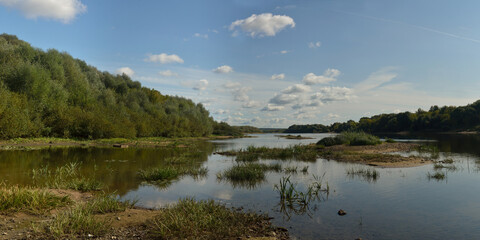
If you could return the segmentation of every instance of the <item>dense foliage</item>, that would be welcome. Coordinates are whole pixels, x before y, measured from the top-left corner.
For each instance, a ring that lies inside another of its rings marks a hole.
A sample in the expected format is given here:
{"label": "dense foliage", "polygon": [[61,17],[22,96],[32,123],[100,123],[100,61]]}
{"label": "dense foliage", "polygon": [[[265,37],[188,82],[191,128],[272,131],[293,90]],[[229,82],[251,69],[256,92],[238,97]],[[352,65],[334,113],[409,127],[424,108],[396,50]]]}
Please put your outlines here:
{"label": "dense foliage", "polygon": [[204,136],[212,134],[214,122],[209,113],[201,104],[196,104],[190,100],[180,97],[166,96],[155,90],[144,87],[137,81],[133,81],[126,75],[113,75],[107,72],[102,72],[80,60],[75,59],[68,54],[52,49],[45,51],[36,48],[12,35],[2,34],[0,38],[0,139],[20,137],[36,137],[41,136],[90,139],[97,138],[126,137],[125,138],[158,136],[167,137]]}
{"label": "dense foliage", "polygon": [[377,132],[390,132],[413,131],[436,131],[440,132],[453,131],[480,131],[480,100],[466,106],[455,107],[451,106],[437,107],[439,106],[433,106],[427,111],[419,109],[414,113],[406,112],[395,114],[383,114],[370,117],[361,118],[358,123],[352,120],[342,123],[335,123],[329,126],[325,126],[320,124],[306,125],[292,125],[284,132],[293,133],[310,133],[354,131]]}
{"label": "dense foliage", "polygon": [[345,145],[355,146],[376,145],[381,143],[380,139],[378,137],[362,132],[342,132],[342,133],[333,137],[328,137],[324,138],[317,142],[317,145],[329,146],[347,144]]}

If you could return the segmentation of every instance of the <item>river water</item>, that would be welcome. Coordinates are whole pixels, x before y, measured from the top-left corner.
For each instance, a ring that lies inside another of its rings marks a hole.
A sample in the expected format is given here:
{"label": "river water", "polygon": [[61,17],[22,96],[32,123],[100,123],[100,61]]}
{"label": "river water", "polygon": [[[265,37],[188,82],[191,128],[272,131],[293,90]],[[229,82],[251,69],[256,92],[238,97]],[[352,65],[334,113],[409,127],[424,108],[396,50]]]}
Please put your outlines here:
{"label": "river water", "polygon": [[[198,142],[191,148],[131,148],[125,149],[103,148],[59,148],[23,151],[0,151],[0,180],[13,184],[31,184],[31,170],[47,166],[52,168],[74,161],[82,163],[81,174],[101,180],[109,191],[118,194],[121,198],[138,200],[138,205],[151,208],[159,208],[176,202],[179,198],[192,197],[199,199],[213,199],[231,206],[268,214],[275,225],[287,228],[293,239],[408,239],[480,239],[480,137],[473,135],[452,135],[390,136],[398,139],[422,141],[439,149],[436,160],[453,159],[456,170],[441,170],[446,173],[446,178],[442,180],[429,179],[426,174],[435,172],[432,164],[410,168],[375,168],[381,176],[375,180],[346,175],[347,170],[354,168],[369,168],[361,165],[319,159],[315,162],[280,161],[270,160],[261,162],[282,162],[283,167],[296,166],[300,169],[308,165],[308,174],[299,173],[291,175],[290,180],[297,183],[298,189],[304,189],[312,181],[314,175],[323,176],[324,182],[328,182],[330,193],[322,195],[306,209],[295,209],[283,208],[280,203],[279,193],[274,190],[274,185],[288,174],[269,172],[265,180],[252,186],[244,186],[225,181],[218,180],[216,175],[235,164],[234,158],[213,154],[218,151],[235,150],[252,146],[285,147],[290,145],[314,143],[329,134],[301,134],[313,139],[293,140],[278,137],[274,134],[258,134],[248,138]],[[137,174],[138,170],[164,166],[167,159],[177,156],[188,156],[196,159],[200,165],[209,168],[208,176],[195,179],[186,175],[166,186],[159,186],[142,183]],[[340,208],[348,213],[343,217],[336,214]]]}

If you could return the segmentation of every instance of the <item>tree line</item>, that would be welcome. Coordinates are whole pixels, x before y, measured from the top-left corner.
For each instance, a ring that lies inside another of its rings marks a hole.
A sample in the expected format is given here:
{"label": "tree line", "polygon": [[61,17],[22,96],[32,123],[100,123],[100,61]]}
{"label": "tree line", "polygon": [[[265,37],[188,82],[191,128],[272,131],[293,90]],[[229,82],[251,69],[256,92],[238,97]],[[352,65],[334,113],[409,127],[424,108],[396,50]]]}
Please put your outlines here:
{"label": "tree line", "polygon": [[144,87],[126,75],[116,75],[97,69],[81,60],[74,58],[67,53],[51,49],[46,51],[36,48],[12,35],[2,34],[0,38],[0,140],[21,137],[53,137],[91,139],[121,137],[127,138],[144,137],[186,137],[207,136],[213,134],[215,126],[219,126],[203,106],[183,97],[163,95],[159,91]]}
{"label": "tree line", "polygon": [[452,106],[442,106],[444,107],[433,106],[427,111],[419,109],[415,112],[408,112],[375,115],[371,117],[363,117],[358,122],[351,120],[342,123],[338,122],[328,126],[320,124],[300,125],[293,125],[286,129],[284,133],[316,133],[333,132],[356,131],[361,131],[373,133],[377,132],[420,132],[425,131],[438,132],[461,131],[480,131],[480,100],[473,103],[463,106],[456,107]]}

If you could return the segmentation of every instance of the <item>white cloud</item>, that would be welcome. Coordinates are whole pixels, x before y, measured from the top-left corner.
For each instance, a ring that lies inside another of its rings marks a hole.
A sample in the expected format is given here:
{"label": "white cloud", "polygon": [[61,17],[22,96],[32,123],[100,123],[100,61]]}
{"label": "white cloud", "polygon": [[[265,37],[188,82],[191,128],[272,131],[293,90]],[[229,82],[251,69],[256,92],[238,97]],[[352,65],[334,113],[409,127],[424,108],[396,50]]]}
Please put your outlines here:
{"label": "white cloud", "polygon": [[244,102],[248,102],[250,99],[248,95],[248,92],[252,89],[249,87],[240,87],[242,88],[233,89],[232,94],[233,92],[234,98],[234,100],[237,101]]}
{"label": "white cloud", "polygon": [[321,46],[321,42],[319,41],[315,42],[311,42],[308,44],[309,48],[317,48]]}
{"label": "white cloud", "polygon": [[270,13],[264,13],[259,15],[253,14],[249,17],[245,19],[238,20],[232,23],[229,28],[231,31],[235,30],[234,34],[235,35],[239,33],[235,29],[238,27],[242,30],[247,33],[252,37],[275,36],[279,32],[290,25],[291,28],[295,27],[295,22],[291,17],[284,15],[274,15]]}
{"label": "white cloud", "polygon": [[215,110],[215,114],[225,114],[229,113],[229,110],[226,110],[220,109],[216,111]]}
{"label": "white cloud", "polygon": [[285,54],[289,52],[290,51],[284,50],[280,51],[281,54]]}
{"label": "white cloud", "polygon": [[349,88],[343,87],[323,87],[316,93],[312,96],[311,97],[312,100],[316,100],[321,102],[322,103],[327,103],[339,101],[346,101],[351,99],[354,97],[353,90]]}
{"label": "white cloud", "polygon": [[240,112],[237,112],[232,115],[239,116],[244,116],[244,114]]}
{"label": "white cloud", "polygon": [[394,67],[386,67],[370,74],[368,78],[355,86],[356,91],[367,91],[371,90],[391,81],[398,76],[398,74],[392,71],[398,69]]}
{"label": "white cloud", "polygon": [[130,77],[132,77],[134,74],[135,73],[131,68],[127,67],[124,67],[116,69],[115,73],[121,75],[121,74],[125,74],[129,76]]}
{"label": "white cloud", "polygon": [[[255,108],[259,106],[258,102],[251,100],[249,101],[247,101],[242,104],[242,108]],[[242,115],[243,117],[243,114]]]}
{"label": "white cloud", "polygon": [[281,73],[282,74],[275,74],[271,76],[271,80],[283,80],[285,78],[285,74]]}
{"label": "white cloud", "polygon": [[179,55],[173,54],[169,55],[165,53],[160,53],[162,54],[155,55],[149,54],[145,61],[150,62],[158,62],[162,64],[171,63],[184,63],[184,60],[178,56]]}
{"label": "white cloud", "polygon": [[0,4],[9,7],[16,9],[22,12],[25,17],[32,19],[40,18],[44,18],[58,20],[64,23],[69,23],[79,14],[86,12],[87,8],[80,0],[0,0]]}
{"label": "white cloud", "polygon": [[276,94],[273,98],[269,100],[269,104],[270,103],[277,105],[285,105],[293,103],[299,99],[299,96],[294,94]]}
{"label": "white cloud", "polygon": [[325,84],[331,82],[336,81],[336,76],[337,78],[340,74],[340,71],[336,69],[330,69],[330,68],[326,70],[323,75],[318,76],[313,73],[309,73],[303,77],[303,82],[308,85],[321,84]]}
{"label": "white cloud", "polygon": [[208,84],[208,80],[204,79],[202,79],[198,81],[193,88],[195,90],[197,90],[202,91],[206,89],[209,83]]}
{"label": "white cloud", "polygon": [[279,111],[284,109],[284,106],[280,106],[271,104],[266,104],[268,105],[261,110],[262,111]]}
{"label": "white cloud", "polygon": [[286,120],[286,118],[274,118],[268,121],[272,124],[281,124],[285,122]]}
{"label": "white cloud", "polygon": [[290,86],[282,91],[282,93],[289,94],[294,93],[298,93],[307,92],[311,91],[311,88],[309,86],[301,84],[296,84],[292,86]]}
{"label": "white cloud", "polygon": [[162,76],[167,77],[178,76],[178,73],[174,72],[171,71],[171,70],[168,70],[164,71],[160,71],[158,74]]}
{"label": "white cloud", "polygon": [[213,70],[213,72],[218,73],[229,73],[233,72],[233,68],[227,65],[223,65],[221,66],[220,66]]}
{"label": "white cloud", "polygon": [[236,82],[229,82],[222,85],[222,86],[227,89],[233,89],[238,88],[242,85],[240,83]]}
{"label": "white cloud", "polygon": [[205,34],[195,33],[194,36],[195,37],[208,39],[208,34]]}

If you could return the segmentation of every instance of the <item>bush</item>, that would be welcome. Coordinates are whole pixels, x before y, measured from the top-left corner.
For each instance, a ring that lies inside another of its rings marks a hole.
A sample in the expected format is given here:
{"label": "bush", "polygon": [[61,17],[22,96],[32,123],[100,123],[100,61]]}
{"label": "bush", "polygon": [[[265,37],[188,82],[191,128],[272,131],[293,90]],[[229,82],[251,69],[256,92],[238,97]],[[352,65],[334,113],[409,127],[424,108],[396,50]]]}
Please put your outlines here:
{"label": "bush", "polygon": [[381,142],[379,138],[373,135],[362,132],[342,132],[342,133],[334,137],[328,137],[324,138],[317,142],[317,145],[329,146],[340,145],[344,144],[353,146],[374,145],[380,144]]}

